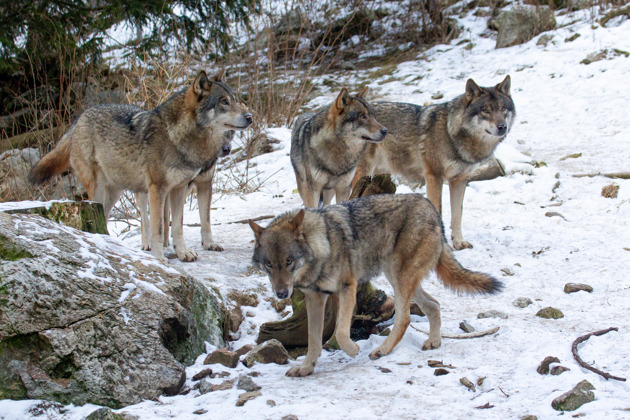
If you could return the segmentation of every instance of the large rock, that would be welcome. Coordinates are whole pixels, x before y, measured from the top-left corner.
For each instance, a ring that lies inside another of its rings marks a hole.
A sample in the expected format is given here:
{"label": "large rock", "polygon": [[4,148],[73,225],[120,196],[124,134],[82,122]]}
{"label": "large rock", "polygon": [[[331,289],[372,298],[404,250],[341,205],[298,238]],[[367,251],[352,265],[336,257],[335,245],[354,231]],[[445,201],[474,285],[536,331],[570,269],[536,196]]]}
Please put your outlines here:
{"label": "large rock", "polygon": [[185,380],[185,365],[193,363],[197,355],[205,352],[205,340],[216,346],[223,346],[223,308],[216,294],[184,273],[163,265],[146,253],[129,249],[108,236],[84,233],[34,215],[0,213],[0,367],[0,399],[44,399],[79,405],[90,403],[118,408],[163,394],[172,395],[179,391]]}
{"label": "large rock", "polygon": [[0,155],[0,201],[15,201],[39,199],[53,200],[54,199],[74,199],[83,197],[85,194],[85,190],[72,174],[66,174],[60,177],[56,181],[41,187],[34,187],[26,180],[27,176],[31,169],[40,159],[40,153],[38,148],[26,148],[8,150]]}
{"label": "large rock", "polygon": [[547,6],[535,6],[524,5],[520,6],[516,6],[509,10],[501,12],[494,23],[498,29],[496,48],[502,48],[520,44],[527,42],[537,35],[543,32],[555,29],[556,23],[553,11]]}
{"label": "large rock", "polygon": [[573,411],[577,409],[588,402],[592,402],[596,397],[592,391],[596,389],[591,383],[586,380],[580,382],[571,390],[554,399],[551,404],[554,409],[558,411]]}
{"label": "large rock", "polygon": [[35,214],[76,229],[86,232],[95,233],[108,234],[107,225],[103,207],[101,203],[86,201],[50,201],[46,202],[28,201],[27,202],[7,203],[0,203],[0,211],[12,214]]}

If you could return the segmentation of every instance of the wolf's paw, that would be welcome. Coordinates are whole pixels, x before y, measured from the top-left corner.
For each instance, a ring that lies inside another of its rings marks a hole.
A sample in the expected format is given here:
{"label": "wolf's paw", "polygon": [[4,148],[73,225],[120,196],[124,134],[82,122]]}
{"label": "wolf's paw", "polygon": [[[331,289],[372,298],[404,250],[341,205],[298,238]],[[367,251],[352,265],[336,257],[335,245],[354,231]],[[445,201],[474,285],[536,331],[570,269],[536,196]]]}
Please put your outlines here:
{"label": "wolf's paw", "polygon": [[224,248],[218,244],[214,242],[203,242],[202,245],[203,249],[206,250],[220,252],[224,251]]}
{"label": "wolf's paw", "polygon": [[355,357],[359,352],[360,351],[360,347],[355,343],[351,341],[348,343],[343,345],[339,343],[341,348],[345,353],[351,357]]}
{"label": "wolf's paw", "polygon": [[372,360],[376,360],[386,355],[387,354],[382,351],[383,350],[377,349],[375,350],[369,354],[369,358]]}
{"label": "wolf's paw", "polygon": [[314,366],[306,366],[303,365],[299,366],[293,367],[286,372],[286,376],[291,377],[303,377],[308,376],[312,374],[314,370]]}
{"label": "wolf's paw", "polygon": [[427,350],[436,349],[440,347],[441,343],[441,338],[437,337],[439,338],[435,339],[430,338],[425,341],[422,346],[422,350]]}
{"label": "wolf's paw", "polygon": [[198,256],[196,252],[190,249],[186,248],[177,248],[176,251],[178,259],[183,262],[191,262],[196,261]]}
{"label": "wolf's paw", "polygon": [[151,248],[150,244],[146,243],[143,243],[141,249],[144,251],[150,251],[151,249]]}
{"label": "wolf's paw", "polygon": [[453,240],[453,246],[455,250],[459,250],[473,248],[473,245],[470,243],[466,241],[460,240],[462,241]]}

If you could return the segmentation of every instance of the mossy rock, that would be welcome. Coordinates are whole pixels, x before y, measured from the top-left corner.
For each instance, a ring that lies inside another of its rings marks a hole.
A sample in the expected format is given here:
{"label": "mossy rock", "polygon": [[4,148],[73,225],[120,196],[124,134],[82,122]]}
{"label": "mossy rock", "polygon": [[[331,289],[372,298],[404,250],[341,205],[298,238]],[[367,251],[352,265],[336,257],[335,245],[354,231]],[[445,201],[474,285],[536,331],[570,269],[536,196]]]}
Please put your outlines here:
{"label": "mossy rock", "polygon": [[82,231],[91,233],[108,234],[107,225],[103,207],[101,203],[82,201],[61,201],[57,202],[40,203],[31,207],[24,207],[4,211],[10,214],[35,214]]}
{"label": "mossy rock", "polygon": [[551,307],[547,307],[542,309],[537,312],[536,316],[547,319],[559,319],[564,317],[564,314],[559,309]]}

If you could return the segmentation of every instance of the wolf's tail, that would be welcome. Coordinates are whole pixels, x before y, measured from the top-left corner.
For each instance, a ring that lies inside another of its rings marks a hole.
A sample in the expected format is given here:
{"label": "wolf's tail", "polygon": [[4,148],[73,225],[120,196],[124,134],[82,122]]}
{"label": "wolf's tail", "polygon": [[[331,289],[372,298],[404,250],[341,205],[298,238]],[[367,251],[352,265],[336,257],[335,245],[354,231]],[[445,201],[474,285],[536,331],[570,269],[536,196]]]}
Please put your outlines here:
{"label": "wolf's tail", "polygon": [[46,182],[55,176],[61,174],[69,169],[70,165],[70,152],[73,132],[75,127],[74,123],[64,135],[61,140],[54,149],[40,160],[31,170],[27,178],[30,183],[34,185],[40,185]]}
{"label": "wolf's tail", "polygon": [[499,292],[503,289],[503,283],[489,275],[482,273],[469,270],[461,266],[454,256],[448,244],[444,241],[443,249],[438,261],[436,272],[438,277],[446,287],[458,292],[472,294],[493,294]]}

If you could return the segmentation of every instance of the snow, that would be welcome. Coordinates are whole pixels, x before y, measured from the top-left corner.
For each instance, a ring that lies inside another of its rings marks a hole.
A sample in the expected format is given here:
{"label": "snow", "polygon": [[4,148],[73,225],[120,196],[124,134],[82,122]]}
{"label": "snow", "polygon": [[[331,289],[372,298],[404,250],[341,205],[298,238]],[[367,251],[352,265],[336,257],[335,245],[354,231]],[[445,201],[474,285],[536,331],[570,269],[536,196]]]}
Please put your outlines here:
{"label": "snow", "polygon": [[[589,332],[615,326],[620,330],[590,339],[578,349],[584,361],[617,376],[630,377],[630,277],[630,181],[597,176],[576,178],[573,174],[627,172],[630,161],[630,97],[630,58],[611,54],[604,60],[587,65],[579,63],[590,53],[605,49],[630,51],[630,20],[617,19],[604,28],[596,24],[588,10],[557,17],[559,27],[547,47],[536,45],[537,37],[525,44],[496,51],[493,38],[482,38],[486,20],[469,15],[459,21],[467,28],[459,39],[424,52],[415,60],[400,64],[392,75],[369,81],[368,99],[435,104],[431,96],[439,90],[447,100],[462,93],[469,76],[482,86],[498,84],[508,73],[512,79],[512,94],[518,113],[512,131],[496,154],[509,171],[506,177],[471,184],[466,193],[463,216],[463,234],[475,247],[455,254],[464,267],[493,274],[504,282],[506,290],[496,296],[472,297],[452,295],[433,276],[424,282],[425,289],[441,303],[443,333],[457,334],[460,321],[468,320],[478,331],[500,326],[495,335],[467,340],[443,339],[441,348],[429,351],[419,350],[426,336],[410,327],[392,354],[373,362],[367,355],[384,339],[375,335],[358,343],[362,351],[353,359],[339,351],[322,353],[314,374],[303,379],[283,376],[289,366],[267,365],[229,369],[219,365],[203,366],[204,354],[187,371],[187,386],[193,386],[192,376],[204,368],[229,372],[230,377],[212,379],[214,384],[255,371],[263,395],[239,408],[234,405],[241,390],[217,391],[202,395],[197,391],[174,397],[162,397],[118,410],[145,419],[256,418],[280,418],[291,413],[301,419],[357,418],[443,419],[462,418],[504,419],[533,414],[543,419],[562,415],[551,408],[551,401],[585,378],[595,386],[596,399],[576,411],[588,419],[630,419],[630,383],[607,380],[578,366],[571,354],[572,340]],[[220,253],[201,250],[199,228],[185,226],[186,243],[200,254],[196,263],[169,262],[226,295],[232,290],[256,290],[262,302],[247,315],[231,348],[254,343],[260,324],[281,318],[264,298],[273,296],[267,279],[252,269],[253,234],[247,224],[233,222],[265,215],[276,215],[301,205],[289,159],[290,130],[276,127],[267,133],[282,142],[276,152],[253,159],[249,172],[260,187],[249,195],[215,195],[212,214],[213,236],[226,250]],[[37,402],[4,400],[0,402],[0,420],[35,418],[27,410]],[[538,375],[536,367],[548,355],[559,357],[561,365],[571,369],[559,376]],[[66,412],[48,418],[82,419],[97,406],[65,406]],[[140,231],[123,238],[130,259],[140,258]],[[448,375],[435,377],[427,362],[431,358],[455,366]],[[539,309],[549,306],[563,310],[564,318],[550,321],[534,316]],[[588,283],[594,292],[563,293],[566,282]],[[344,84],[366,78],[365,72],[348,72],[334,77]],[[477,319],[477,313],[494,309],[508,314],[508,319]],[[601,188],[614,182],[620,186],[618,198],[602,198]],[[196,206],[186,206],[185,224],[199,223]],[[463,376],[474,382],[485,379],[474,393],[458,382]],[[511,304],[518,297],[528,297],[535,302],[522,310]],[[411,325],[428,331],[427,318],[415,317]],[[450,220],[449,193],[444,192],[444,220]],[[331,102],[337,92],[332,91],[315,101],[320,105]],[[374,284],[390,292],[391,286],[380,276]],[[457,43],[465,38],[475,45],[469,50]],[[571,43],[563,41],[576,32],[582,35]],[[501,268],[511,268],[514,276],[502,276]],[[583,154],[577,158],[560,159],[575,152]],[[201,408],[209,411],[204,415],[192,414]],[[122,230],[110,223],[110,233]],[[487,402],[494,408],[476,409]],[[545,215],[555,211],[563,217]],[[545,163],[534,168],[533,161]]]}

